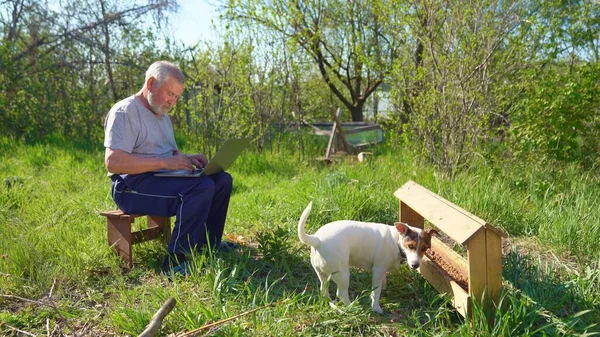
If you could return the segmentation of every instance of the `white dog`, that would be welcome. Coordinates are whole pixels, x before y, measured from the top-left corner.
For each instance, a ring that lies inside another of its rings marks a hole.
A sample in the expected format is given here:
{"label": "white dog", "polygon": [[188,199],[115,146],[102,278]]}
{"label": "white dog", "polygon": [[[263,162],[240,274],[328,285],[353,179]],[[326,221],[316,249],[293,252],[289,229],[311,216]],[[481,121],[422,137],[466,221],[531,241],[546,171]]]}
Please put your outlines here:
{"label": "white dog", "polygon": [[327,282],[329,277],[337,284],[337,296],[347,305],[351,304],[348,297],[349,277],[349,266],[357,267],[372,273],[372,291],[371,295],[373,311],[380,314],[384,312],[379,303],[381,291],[386,285],[386,272],[401,265],[401,256],[399,252],[403,251],[409,266],[414,269],[418,268],[423,254],[431,246],[431,235],[439,233],[433,229],[423,230],[410,226],[404,223],[397,223],[393,226],[376,223],[370,223],[346,220],[332,222],[323,226],[313,235],[307,235],[304,228],[306,220],[312,207],[311,201],[302,214],[298,224],[298,234],[300,241],[311,246],[311,263],[320,281],[320,292],[328,298]]}

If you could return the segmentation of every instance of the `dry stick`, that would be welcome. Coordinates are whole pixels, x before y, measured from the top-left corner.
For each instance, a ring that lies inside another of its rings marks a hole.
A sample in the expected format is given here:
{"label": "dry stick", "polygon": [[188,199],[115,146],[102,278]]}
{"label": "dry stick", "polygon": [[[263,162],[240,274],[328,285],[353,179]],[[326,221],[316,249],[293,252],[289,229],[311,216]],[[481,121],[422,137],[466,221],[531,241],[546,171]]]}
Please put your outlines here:
{"label": "dry stick", "polygon": [[53,279],[53,283],[50,290],[48,297],[51,298],[53,293],[54,288],[56,283],[56,279]]}
{"label": "dry stick", "polygon": [[30,336],[36,337],[36,335],[28,332],[26,331],[21,330],[15,327],[9,326],[11,325],[5,325],[9,328],[19,333],[24,334]]}
{"label": "dry stick", "polygon": [[280,302],[274,302],[261,307],[250,310],[228,318],[223,320],[208,324],[196,329],[176,336],[179,337],[194,337],[198,335],[202,330],[210,329],[222,324],[223,324],[241,317],[258,311],[266,308],[274,306]]}
{"label": "dry stick", "polygon": [[[48,317],[46,320],[47,337],[50,337],[50,321]],[[49,293],[48,298],[52,298],[52,296],[54,288],[56,281],[56,279],[53,279],[53,283]]]}
{"label": "dry stick", "polygon": [[65,324],[67,327],[71,332],[74,337],[78,337],[78,335],[75,331],[70,325],[68,321],[60,311],[57,306],[56,302],[51,297],[53,292],[56,281],[54,278],[52,287],[50,291],[48,299],[49,303],[49,306],[54,309],[61,319],[64,320]]}
{"label": "dry stick", "polygon": [[75,330],[71,328],[66,319],[62,314],[56,305],[54,301],[50,298],[48,299],[50,303],[45,303],[41,301],[38,301],[25,298],[19,296],[13,295],[0,294],[0,298],[1,297],[12,299],[16,299],[27,302],[37,304],[43,306],[48,306],[55,310],[59,317],[64,320],[67,327],[70,330],[74,337],[78,337],[78,335],[75,331]]}
{"label": "dry stick", "polygon": [[155,336],[158,331],[159,330],[163,320],[166,316],[168,314],[172,311],[176,304],[176,300],[173,298],[169,298],[155,314],[154,314],[146,328],[138,337],[151,337]]}
{"label": "dry stick", "polygon": [[31,282],[32,282],[31,280],[16,276],[17,275],[14,275],[6,273],[0,272],[0,276],[11,277],[19,279],[24,281]]}

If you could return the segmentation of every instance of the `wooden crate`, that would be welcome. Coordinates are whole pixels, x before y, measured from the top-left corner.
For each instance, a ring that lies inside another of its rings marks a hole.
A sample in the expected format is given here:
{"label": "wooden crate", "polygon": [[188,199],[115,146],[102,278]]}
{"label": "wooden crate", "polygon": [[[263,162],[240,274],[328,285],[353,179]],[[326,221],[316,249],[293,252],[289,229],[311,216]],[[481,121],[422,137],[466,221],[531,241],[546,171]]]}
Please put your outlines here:
{"label": "wooden crate", "polygon": [[481,303],[482,297],[484,308],[493,310],[498,302],[499,296],[502,289],[502,261],[501,240],[506,234],[476,216],[410,180],[393,194],[399,199],[400,221],[415,227],[423,228],[426,220],[453,240],[467,249],[466,259],[436,237],[432,238],[432,250],[455,269],[467,275],[468,279],[468,290],[463,289],[450,275],[445,272],[425,255],[418,270],[432,285],[438,292],[446,294],[452,298],[452,303],[459,313],[466,317],[470,317],[472,312],[471,303],[473,299]]}

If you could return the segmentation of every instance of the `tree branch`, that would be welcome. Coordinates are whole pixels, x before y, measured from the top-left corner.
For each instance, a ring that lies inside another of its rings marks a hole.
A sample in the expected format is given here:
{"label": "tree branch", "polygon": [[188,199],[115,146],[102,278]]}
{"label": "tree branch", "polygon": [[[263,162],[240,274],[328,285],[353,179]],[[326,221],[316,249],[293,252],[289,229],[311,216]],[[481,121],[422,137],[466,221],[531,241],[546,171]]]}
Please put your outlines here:
{"label": "tree branch", "polygon": [[100,26],[109,24],[131,15],[136,15],[138,16],[152,10],[159,9],[168,5],[168,3],[164,2],[163,3],[151,4],[139,7],[135,7],[116,13],[108,13],[103,19],[66,31],[61,34],[50,35],[42,38],[29,45],[25,50],[13,57],[13,61],[17,61],[30,54],[37,48],[46,45],[58,42],[71,37],[78,33],[90,31]]}
{"label": "tree branch", "polygon": [[172,311],[176,304],[176,300],[173,298],[169,298],[155,314],[154,314],[146,328],[138,337],[152,337],[156,335],[160,328],[162,322],[167,315]]}

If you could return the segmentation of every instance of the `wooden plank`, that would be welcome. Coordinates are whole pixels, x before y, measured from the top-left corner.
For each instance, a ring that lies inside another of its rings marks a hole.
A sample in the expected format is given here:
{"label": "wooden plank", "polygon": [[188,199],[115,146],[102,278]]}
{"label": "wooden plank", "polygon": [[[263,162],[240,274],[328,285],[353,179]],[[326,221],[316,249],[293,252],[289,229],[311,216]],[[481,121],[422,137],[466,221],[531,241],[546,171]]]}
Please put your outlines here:
{"label": "wooden plank", "polygon": [[486,288],[487,282],[487,277],[486,238],[486,233],[485,228],[481,228],[481,230],[475,233],[467,244],[468,265],[469,285],[469,292],[472,297],[478,301],[481,301],[481,297]]}
{"label": "wooden plank", "polygon": [[[366,122],[362,121],[364,122],[340,122],[340,126],[344,127],[355,128],[355,127],[368,126],[374,125],[374,123],[370,122]],[[310,125],[320,128],[328,128],[332,126],[333,122],[314,122]]]}
{"label": "wooden plank", "polygon": [[431,237],[431,249],[435,251],[436,253],[441,255],[444,260],[449,263],[458,271],[467,277],[468,277],[468,263],[466,259],[462,256],[449,247],[443,242],[435,237]]}
{"label": "wooden plank", "polygon": [[428,282],[439,292],[452,298],[452,304],[463,317],[468,317],[471,311],[470,304],[470,295],[454,281],[432,261],[424,255],[419,268],[419,271]]}
{"label": "wooden plank", "polygon": [[368,131],[377,130],[382,130],[380,126],[376,124],[372,125],[370,125],[357,127],[350,129],[345,130],[346,135],[347,134],[350,134]]}
{"label": "wooden plank", "polygon": [[479,230],[486,225],[485,221],[468,212],[421,186],[410,180],[393,194],[414,211],[418,213],[461,245],[465,243]]}
{"label": "wooden plank", "polygon": [[114,210],[110,211],[104,211],[99,214],[108,218],[132,218],[134,219],[144,215],[138,214],[126,214],[121,211],[122,210]]}
{"label": "wooden plank", "polygon": [[485,226],[486,228],[487,229],[494,232],[497,236],[505,238],[509,237],[508,236],[508,234],[502,230],[498,228],[497,228],[490,224],[486,222]]}
{"label": "wooden plank", "polygon": [[424,218],[418,213],[411,208],[402,201],[400,201],[399,211],[399,217],[400,221],[414,227],[420,228],[424,228]]}
{"label": "wooden plank", "polygon": [[[334,139],[336,134],[337,124],[337,119],[336,117],[332,127],[328,144],[326,151],[325,158],[326,160],[330,160],[331,152],[333,145]],[[336,113],[338,118],[341,113],[341,109],[339,107]]]}
{"label": "wooden plank", "polygon": [[171,217],[153,216],[148,215],[147,218],[147,228],[160,227],[162,234],[162,241],[166,246],[169,243],[171,235]]}
{"label": "wooden plank", "polygon": [[131,244],[135,244],[155,239],[160,237],[163,233],[161,228],[159,227],[153,227],[134,232],[131,234],[132,238]]}
{"label": "wooden plank", "polygon": [[497,303],[499,299],[502,288],[502,255],[501,238],[495,231],[486,230],[487,268],[487,286],[486,295],[492,302]]}

